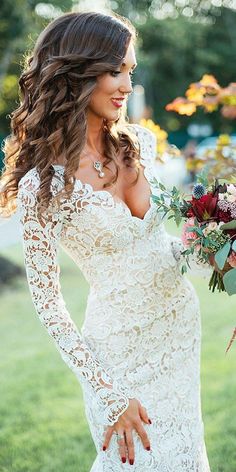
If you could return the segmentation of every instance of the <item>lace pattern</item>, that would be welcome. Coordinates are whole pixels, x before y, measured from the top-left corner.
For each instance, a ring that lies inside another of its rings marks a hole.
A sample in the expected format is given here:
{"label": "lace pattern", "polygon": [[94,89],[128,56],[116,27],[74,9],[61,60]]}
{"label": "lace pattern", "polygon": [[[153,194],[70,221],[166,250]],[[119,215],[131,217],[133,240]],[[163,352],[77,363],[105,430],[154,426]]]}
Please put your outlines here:
{"label": "lace pattern", "polygon": [[24,252],[24,258],[28,282],[33,302],[40,320],[56,343],[58,349],[63,359],[74,372],[80,381],[90,385],[104,409],[104,423],[113,424],[128,406],[128,399],[122,392],[122,386],[117,384],[115,390],[112,385],[112,380],[82,340],[80,335],[66,308],[61,292],[59,277],[60,271],[57,261],[59,242],[61,236],[63,223],[63,210],[58,213],[44,215],[41,219],[38,217],[36,195],[39,183],[36,173],[31,171],[21,181],[19,187],[18,198],[21,215],[22,233]]}
{"label": "lace pattern", "polygon": [[[138,435],[134,430],[135,464],[131,467],[134,472],[210,472],[205,449],[200,400],[200,351],[201,331],[198,299],[190,282],[180,273],[179,254],[179,240],[167,234],[152,199],[143,219],[133,216],[127,206],[122,202],[115,201],[109,191],[95,191],[92,186],[76,180],[72,196],[61,203],[60,211],[40,220],[37,213],[36,198],[39,181],[37,170],[33,168],[21,179],[18,196],[21,213],[23,243],[27,276],[33,301],[40,320],[54,340],[63,359],[74,372],[81,384],[84,398],[86,416],[97,451],[97,457],[90,472],[122,472],[129,469],[129,465],[121,463],[115,436],[113,436],[108,451],[102,452],[102,445],[104,428],[115,423],[128,406],[128,399],[134,397],[140,400],[152,420],[152,425],[143,425],[150,437],[151,451],[145,451]],[[58,245],[66,251],[82,271],[90,286],[83,326],[80,334],[66,309],[61,292],[59,278],[60,270],[57,260]],[[155,174],[155,137],[152,132],[138,125],[132,125],[138,136],[143,171],[153,193],[151,181]],[[63,188],[64,167],[55,165],[55,174],[52,181],[52,194]]]}

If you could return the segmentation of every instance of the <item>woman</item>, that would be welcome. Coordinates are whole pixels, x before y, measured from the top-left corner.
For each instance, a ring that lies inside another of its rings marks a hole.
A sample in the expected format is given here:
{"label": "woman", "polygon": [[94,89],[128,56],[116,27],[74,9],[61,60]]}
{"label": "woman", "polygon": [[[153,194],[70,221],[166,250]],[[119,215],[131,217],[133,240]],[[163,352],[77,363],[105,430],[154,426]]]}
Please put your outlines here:
{"label": "woman", "polygon": [[[97,452],[91,472],[115,472],[133,470],[137,472],[209,472],[200,402],[200,351],[201,331],[198,299],[191,284],[180,273],[180,242],[166,233],[151,197],[156,143],[153,133],[138,125],[131,125],[124,119],[128,95],[132,92],[131,77],[136,66],[135,45],[136,33],[129,21],[115,15],[86,12],[65,14],[49,24],[39,37],[28,65],[20,80],[22,103],[12,116],[12,135],[5,143],[5,169],[3,176],[2,208],[11,213],[17,202],[20,209],[25,263],[29,287],[38,316],[54,340],[63,359],[75,374],[82,386],[86,415]],[[78,331],[67,310],[60,289],[57,256],[59,245],[74,259],[90,284],[90,289],[82,332]]]}

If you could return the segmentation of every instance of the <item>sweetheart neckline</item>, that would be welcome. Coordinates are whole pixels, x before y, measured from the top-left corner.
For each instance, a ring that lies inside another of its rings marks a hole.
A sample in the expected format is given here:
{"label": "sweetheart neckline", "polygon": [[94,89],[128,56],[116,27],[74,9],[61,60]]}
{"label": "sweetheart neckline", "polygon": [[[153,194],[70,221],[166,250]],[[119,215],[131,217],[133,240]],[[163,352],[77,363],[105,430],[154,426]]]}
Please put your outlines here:
{"label": "sweetheart neckline", "polygon": [[[133,215],[130,209],[126,203],[122,200],[120,199],[119,201],[115,199],[109,191],[105,190],[95,190],[93,186],[89,183],[83,182],[79,179],[75,177],[75,182],[77,182],[81,184],[84,188],[88,188],[93,194],[101,194],[101,193],[109,196],[114,203],[114,206],[121,205],[129,214],[131,218],[139,221],[142,223],[144,223],[148,214],[153,207],[152,193],[150,194],[149,203],[150,205],[148,209],[142,218]],[[148,183],[150,188],[150,193],[151,191],[151,185],[145,172],[146,170],[146,166],[141,162],[143,166],[144,172],[144,176]],[[66,167],[60,164],[52,164],[53,168],[57,167],[63,169]],[[143,160],[141,157],[140,161]]]}

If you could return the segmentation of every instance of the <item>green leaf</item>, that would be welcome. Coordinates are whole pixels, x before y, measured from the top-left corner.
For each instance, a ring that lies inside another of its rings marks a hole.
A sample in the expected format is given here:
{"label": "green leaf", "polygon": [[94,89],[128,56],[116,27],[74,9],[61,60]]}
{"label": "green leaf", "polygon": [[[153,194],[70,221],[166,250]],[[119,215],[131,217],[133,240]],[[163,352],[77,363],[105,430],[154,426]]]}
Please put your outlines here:
{"label": "green leaf", "polygon": [[159,187],[162,191],[166,191],[166,187],[164,185],[164,183],[163,185],[160,181],[159,183]]}
{"label": "green leaf", "polygon": [[202,232],[201,228],[199,228],[195,227],[197,228],[193,230],[200,236],[203,236],[203,232]]}
{"label": "green leaf", "polygon": [[230,295],[236,294],[236,268],[229,270],[223,277],[224,286],[227,293]]}
{"label": "green leaf", "polygon": [[182,218],[180,214],[178,213],[176,213],[174,218],[175,218],[176,225],[179,226],[181,222]]}
{"label": "green leaf", "polygon": [[235,240],[232,245],[232,248],[235,252],[236,250],[236,240]]}
{"label": "green leaf", "polygon": [[190,247],[192,248],[187,249],[183,251],[182,250],[182,255],[187,256],[193,253],[194,252],[194,248]]}
{"label": "green leaf", "polygon": [[230,242],[226,242],[226,243],[221,249],[216,252],[215,256],[215,260],[220,270],[222,270],[224,266],[229,253],[231,248],[231,246]]}
{"label": "green leaf", "polygon": [[155,195],[152,194],[151,197],[155,203],[159,202],[159,197]]}
{"label": "green leaf", "polygon": [[197,182],[202,184],[207,188],[209,184],[208,183],[208,176],[210,165],[208,164],[204,166],[201,172],[197,174]]}
{"label": "green leaf", "polygon": [[221,225],[220,229],[222,230],[225,230],[236,229],[236,220],[233,220],[229,222],[222,225]]}

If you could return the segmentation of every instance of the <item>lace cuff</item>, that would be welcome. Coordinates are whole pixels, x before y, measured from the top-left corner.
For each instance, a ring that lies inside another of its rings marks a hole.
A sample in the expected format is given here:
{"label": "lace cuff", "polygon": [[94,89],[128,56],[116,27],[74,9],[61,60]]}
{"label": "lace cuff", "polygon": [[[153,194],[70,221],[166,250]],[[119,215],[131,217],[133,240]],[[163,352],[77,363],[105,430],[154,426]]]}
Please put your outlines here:
{"label": "lace cuff", "polygon": [[129,399],[133,398],[128,393],[122,386],[118,385],[116,381],[114,379],[111,387],[113,392],[109,391],[109,396],[107,399],[108,406],[105,411],[104,416],[104,423],[109,425],[113,425],[124,412],[125,412],[129,405]]}

